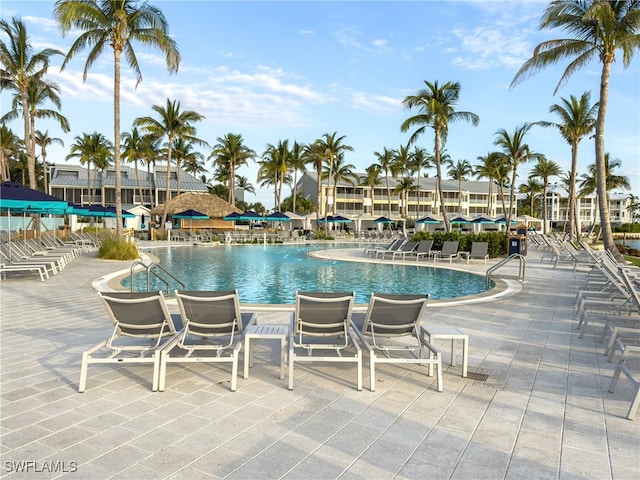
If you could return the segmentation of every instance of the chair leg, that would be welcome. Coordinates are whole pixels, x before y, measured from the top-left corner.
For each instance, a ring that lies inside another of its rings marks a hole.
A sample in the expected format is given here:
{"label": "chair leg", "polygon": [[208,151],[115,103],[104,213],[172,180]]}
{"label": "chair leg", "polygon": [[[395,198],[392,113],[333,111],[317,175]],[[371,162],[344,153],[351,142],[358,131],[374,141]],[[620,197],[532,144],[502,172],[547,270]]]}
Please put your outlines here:
{"label": "chair leg", "polygon": [[238,358],[239,360],[238,350],[235,350],[233,356],[232,370],[231,385],[231,391],[235,392],[237,388],[238,365]]}
{"label": "chair leg", "polygon": [[152,391],[155,392],[159,390],[159,379],[161,367],[161,360],[162,354],[159,352],[154,352],[153,370]]}
{"label": "chair leg", "polygon": [[442,368],[441,356],[440,354],[436,354],[437,362],[437,366],[436,364],[437,370],[437,378],[436,383],[438,393],[443,391],[443,387]]}
{"label": "chair leg", "polygon": [[293,390],[293,385],[294,365],[294,355],[295,357],[293,346],[293,338],[290,338],[289,357],[289,375],[288,388],[289,390]]}
{"label": "chair leg", "polygon": [[375,369],[375,353],[371,351],[370,352],[370,361],[369,359],[370,365],[370,391],[374,392],[376,388]]}
{"label": "chair leg", "polygon": [[86,389],[87,376],[88,364],[88,354],[83,352],[81,367],[80,377],[78,391],[82,394]]}
{"label": "chair leg", "polygon": [[167,360],[165,352],[160,352],[160,363],[158,375],[158,382],[157,391],[163,392],[165,389],[166,380]]}
{"label": "chair leg", "polygon": [[358,357],[357,364],[357,389],[358,391],[362,391],[363,387],[363,383],[362,364],[362,352],[358,350],[357,359]]}

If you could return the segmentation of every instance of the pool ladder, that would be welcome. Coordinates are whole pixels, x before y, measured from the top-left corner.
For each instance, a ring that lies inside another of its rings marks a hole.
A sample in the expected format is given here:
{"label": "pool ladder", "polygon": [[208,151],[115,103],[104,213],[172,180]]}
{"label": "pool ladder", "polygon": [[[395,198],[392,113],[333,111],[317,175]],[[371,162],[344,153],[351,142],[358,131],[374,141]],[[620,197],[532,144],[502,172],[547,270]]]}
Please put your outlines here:
{"label": "pool ladder", "polygon": [[498,263],[489,268],[486,274],[486,284],[488,285],[491,280],[491,275],[500,268],[506,265],[512,261],[518,259],[519,261],[519,271],[518,278],[522,284],[525,280],[526,259],[522,254],[515,253],[502,260]]}
{"label": "pool ladder", "polygon": [[149,292],[151,288],[151,277],[153,276],[165,285],[166,293],[170,295],[170,286],[168,280],[155,270],[159,270],[166,276],[181,286],[184,291],[186,285],[158,263],[147,264],[141,261],[136,261],[131,265],[130,276],[131,292],[135,291],[134,279],[135,267],[142,266],[146,272],[146,291]]}
{"label": "pool ladder", "polygon": [[317,242],[307,248],[306,257],[310,257],[312,252],[317,251],[322,249],[326,250],[327,246],[325,242]]}

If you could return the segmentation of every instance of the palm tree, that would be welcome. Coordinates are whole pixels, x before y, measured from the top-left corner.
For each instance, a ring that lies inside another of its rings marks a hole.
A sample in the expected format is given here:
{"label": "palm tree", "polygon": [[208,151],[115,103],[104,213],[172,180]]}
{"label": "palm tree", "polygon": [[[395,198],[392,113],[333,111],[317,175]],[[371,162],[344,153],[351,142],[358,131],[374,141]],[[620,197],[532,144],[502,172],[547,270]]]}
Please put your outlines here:
{"label": "palm tree", "polygon": [[[521,193],[528,194],[530,203],[529,207],[531,215],[535,215],[535,199],[536,195],[543,191],[543,185],[533,176],[529,176],[526,184],[520,184],[519,191]],[[543,197],[542,205],[542,209],[544,210],[545,200]]]}
{"label": "palm tree", "polygon": [[[509,182],[509,178],[510,168],[508,164],[504,162],[499,162],[496,166],[493,175],[497,185],[498,191],[498,196],[500,197],[502,206],[502,211],[504,215],[507,215],[507,207],[505,201],[505,189],[510,189],[512,188]],[[510,223],[506,223],[508,232]],[[510,222],[510,216],[508,221]]]}
{"label": "palm tree", "polygon": [[159,139],[165,137],[167,138],[167,159],[166,192],[162,220],[162,225],[166,224],[167,216],[168,202],[171,198],[171,173],[172,149],[176,138],[182,138],[203,145],[207,143],[196,137],[196,129],[192,124],[205,118],[195,111],[190,110],[180,111],[180,101],[166,99],[166,106],[157,105],[153,105],[152,108],[157,114],[161,118],[157,119],[148,116],[135,119],[133,123],[134,127],[141,127],[145,133],[152,135]]}
{"label": "palm tree", "polygon": [[[343,143],[346,137],[345,135],[338,137],[338,132],[333,132],[332,134],[326,133],[323,134],[322,138],[317,140],[323,149],[325,158],[328,165],[328,177],[327,194],[325,208],[325,216],[328,215],[329,195],[328,193],[331,189],[331,182],[334,177],[333,171],[336,160],[342,161],[342,156],[345,151],[354,151],[353,147]],[[335,215],[336,201],[334,194],[333,201],[333,206],[332,210]],[[325,222],[325,233],[327,233],[328,227],[327,222]],[[335,187],[333,191],[335,195]]]}
{"label": "palm tree", "polygon": [[489,182],[489,186],[487,206],[487,215],[491,216],[492,212],[493,191],[496,169],[501,161],[501,156],[500,152],[494,152],[488,152],[486,156],[478,156],[477,160],[481,162],[480,164],[475,166],[474,175],[479,179],[486,178]]}
{"label": "palm tree", "polygon": [[254,194],[256,193],[255,190],[254,186],[250,183],[248,178],[245,176],[240,175],[236,175],[236,188],[242,189],[246,192]]}
{"label": "palm tree", "polygon": [[417,209],[416,207],[417,216],[420,217],[420,181],[422,174],[422,169],[433,168],[432,157],[428,155],[425,149],[415,146],[413,151],[410,154],[408,165],[408,167],[412,175],[415,174],[417,178],[416,188],[417,192]]}
{"label": "palm tree", "polygon": [[[622,161],[619,159],[611,159],[609,153],[605,153],[605,172],[607,197],[605,201],[608,206],[609,200],[608,192],[617,189],[630,189],[630,183],[628,177],[614,174],[613,170],[622,166]],[[599,198],[600,193],[598,182],[599,182],[599,172],[596,164],[592,164],[588,166],[588,173],[582,174],[579,186],[579,196],[589,195],[595,192]],[[598,197],[598,209],[603,204]],[[599,209],[599,214],[602,215],[602,213]]]}
{"label": "palm tree", "polygon": [[180,195],[180,173],[184,165],[188,163],[195,165],[200,161],[204,161],[204,156],[201,152],[194,150],[194,143],[182,137],[178,137],[174,139],[173,148],[173,155],[176,164],[177,184],[177,195]]}
{"label": "palm tree", "polygon": [[35,143],[40,147],[43,167],[44,185],[44,191],[48,193],[48,167],[46,159],[47,157],[47,147],[51,145],[56,144],[64,146],[63,140],[57,137],[50,137],[47,129],[44,133],[39,130],[35,130]]}
{"label": "palm tree", "polygon": [[[515,128],[513,134],[509,134],[505,129],[501,129],[496,132],[496,139],[493,143],[502,148],[501,157],[503,161],[507,163],[510,168],[512,176],[510,183],[513,189],[516,184],[518,166],[529,161],[541,158],[540,154],[532,152],[529,146],[524,141],[525,136],[532,126],[529,122]],[[510,195],[509,209],[506,215],[507,232],[508,232],[513,211],[513,206],[515,198],[515,191],[512,191]]]}
{"label": "palm tree", "polygon": [[358,181],[358,176],[354,172],[355,166],[352,164],[348,164],[344,163],[344,156],[341,151],[334,159],[332,166],[333,172],[333,199],[334,197],[333,213],[336,214],[336,204],[335,200],[337,196],[337,192],[338,182],[344,182],[354,186]]}
{"label": "palm tree", "polygon": [[536,177],[542,179],[543,193],[542,207],[543,225],[543,233],[547,234],[547,210],[546,205],[547,195],[547,191],[549,183],[549,178],[553,176],[559,176],[562,172],[560,167],[557,163],[543,156],[538,158],[537,164],[533,168],[530,173],[530,177]]}
{"label": "palm tree", "polygon": [[605,248],[613,253],[618,261],[622,262],[623,258],[618,250],[614,240],[610,219],[607,191],[604,136],[608,103],[609,80],[611,68],[618,50],[622,52],[623,67],[627,68],[631,63],[634,53],[639,47],[638,32],[640,28],[640,3],[636,0],[554,0],[547,7],[541,19],[540,29],[550,28],[568,32],[569,38],[550,40],[541,43],[535,47],[532,57],[523,64],[512,81],[512,87],[542,69],[566,59],[571,60],[554,91],[568,81],[572,74],[579,69],[589,64],[591,60],[597,59],[602,63],[598,109],[595,130],[595,155],[596,159],[598,199],[601,218],[601,230]]}
{"label": "palm tree", "polygon": [[447,82],[441,86],[436,82],[432,83],[424,81],[426,88],[419,90],[415,95],[407,96],[402,102],[408,109],[417,108],[419,113],[406,119],[401,126],[401,131],[405,132],[414,127],[418,127],[410,137],[409,145],[413,144],[422,133],[430,126],[434,131],[434,159],[437,171],[436,187],[440,196],[441,211],[446,231],[450,232],[450,226],[447,217],[442,188],[441,151],[446,144],[450,122],[461,120],[468,121],[475,127],[479,122],[479,117],[474,113],[463,111],[454,111],[460,96],[460,84],[456,82]]}
{"label": "palm tree", "polygon": [[545,127],[554,127],[558,129],[562,137],[568,142],[571,147],[572,164],[569,178],[575,179],[568,184],[569,198],[569,239],[575,239],[580,233],[576,197],[576,184],[578,161],[578,145],[583,138],[592,134],[596,123],[598,104],[590,104],[590,92],[585,92],[579,99],[572,95],[569,100],[561,98],[561,104],[555,104],[550,107],[550,113],[556,113],[560,118],[560,123],[542,121],[535,124]]}
{"label": "palm tree", "polygon": [[3,182],[10,179],[10,167],[12,158],[16,156],[17,151],[22,147],[23,142],[9,127],[4,124],[0,124],[0,178]]}
{"label": "palm tree", "polygon": [[35,53],[24,24],[21,20],[13,17],[10,24],[7,20],[0,20],[0,32],[4,33],[7,39],[0,41],[0,90],[6,89],[15,91],[20,100],[24,125],[24,143],[26,150],[28,175],[30,188],[37,189],[37,184],[35,170],[35,144],[33,140],[33,132],[30,127],[30,123],[28,91],[29,85],[34,82],[41,82],[48,69],[50,58],[54,55],[63,55],[59,50],[47,48]]}
{"label": "palm tree", "polygon": [[294,142],[290,152],[289,161],[289,167],[293,172],[293,179],[292,183],[293,187],[292,189],[293,213],[296,213],[297,187],[298,172],[306,172],[305,163],[304,149],[298,142]]}
{"label": "palm tree", "polygon": [[138,166],[138,161],[141,160],[142,141],[143,137],[137,128],[133,127],[131,132],[122,132],[121,137],[123,150],[122,151],[122,158],[126,161],[133,163],[138,188],[138,192],[140,199],[140,204],[144,203],[143,199],[144,199]]}
{"label": "palm tree", "polygon": [[374,197],[375,187],[383,184],[380,174],[381,170],[380,166],[373,164],[366,168],[366,175],[360,180],[360,185],[369,187],[371,192],[371,201],[370,214],[373,215],[374,211]]}
{"label": "palm tree", "polygon": [[275,211],[281,211],[281,197],[283,185],[291,181],[289,174],[288,176],[289,160],[291,156],[288,139],[278,141],[277,145],[268,144],[262,155],[263,160],[260,163],[260,167],[258,173],[258,181],[262,181],[261,186],[274,185]]}
{"label": "palm tree", "polygon": [[389,180],[389,174],[392,173],[393,165],[393,151],[388,149],[385,147],[381,153],[377,152],[378,151],[374,152],[374,156],[378,159],[378,163],[374,165],[379,168],[380,171],[384,172],[385,178],[386,187],[388,204],[388,216],[391,217],[391,192]]}
{"label": "palm tree", "polygon": [[462,182],[467,181],[469,176],[473,173],[473,168],[470,163],[466,160],[459,160],[455,165],[451,165],[447,173],[451,179],[458,181],[458,196],[459,202],[458,209],[458,213],[462,216]]}
{"label": "palm tree", "polygon": [[61,67],[62,71],[72,58],[86,48],[90,49],[84,68],[83,81],[87,79],[88,71],[102,53],[109,48],[113,51],[114,65],[114,148],[116,215],[116,233],[119,238],[122,234],[122,221],[120,129],[120,85],[121,59],[123,52],[126,61],[136,74],[137,79],[136,86],[142,81],[142,75],[133,44],[134,40],[148,47],[157,47],[165,56],[167,70],[171,73],[177,72],[180,60],[176,42],[169,35],[168,24],[161,10],[145,2],[139,5],[136,0],[57,0],[54,7],[54,14],[63,36],[78,29],[81,33],[70,48]]}
{"label": "palm tree", "polygon": [[256,157],[256,153],[245,145],[242,135],[238,134],[229,133],[224,136],[216,139],[217,143],[214,147],[210,157],[217,166],[227,173],[226,178],[229,191],[228,202],[235,207],[235,175],[236,169],[246,164]]}
{"label": "palm tree", "polygon": [[[104,135],[98,132],[91,133],[93,134],[84,133],[80,136],[76,136],[70,147],[70,152],[65,158],[66,160],[77,159],[82,165],[86,165],[88,177],[87,181],[88,193],[88,204],[93,203],[93,197],[91,191],[91,166],[99,168],[98,165],[103,164],[105,159],[109,158],[112,153],[113,145]],[[104,195],[102,200],[104,203]]]}
{"label": "palm tree", "polygon": [[140,146],[139,155],[141,160],[147,167],[147,178],[148,190],[150,199],[149,204],[151,209],[153,209],[154,205],[155,192],[154,191],[155,187],[151,173],[151,166],[155,166],[155,161],[161,158],[161,149],[160,145],[161,141],[153,135],[148,134],[142,136]]}
{"label": "palm tree", "polygon": [[317,206],[316,207],[316,222],[318,222],[320,217],[320,210],[319,205],[322,189],[322,184],[321,180],[322,176],[322,169],[325,156],[323,147],[317,139],[316,141],[303,147],[303,156],[305,163],[312,165],[316,173],[317,182],[316,199]]}
{"label": "palm tree", "polygon": [[393,191],[394,194],[399,194],[401,199],[404,206],[404,217],[406,218],[408,215],[408,193],[415,188],[412,178],[405,176],[397,183]]}

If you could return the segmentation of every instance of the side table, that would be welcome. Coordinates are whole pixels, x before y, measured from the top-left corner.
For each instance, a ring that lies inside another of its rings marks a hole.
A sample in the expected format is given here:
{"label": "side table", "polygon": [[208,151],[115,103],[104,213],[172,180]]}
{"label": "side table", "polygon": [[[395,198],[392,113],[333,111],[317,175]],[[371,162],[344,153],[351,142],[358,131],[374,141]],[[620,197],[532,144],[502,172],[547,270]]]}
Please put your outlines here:
{"label": "side table", "polygon": [[286,345],[288,333],[288,326],[276,325],[251,325],[244,331],[244,345],[245,349],[244,356],[244,379],[248,378],[249,374],[249,366],[253,367],[253,352],[251,349],[251,340],[254,339],[280,340],[281,351],[280,366],[280,379],[285,379],[286,351]]}
{"label": "side table", "polygon": [[[422,338],[427,337],[426,340],[430,343],[436,339],[451,339],[451,366],[456,366],[455,345],[455,340],[462,340],[462,377],[467,377],[468,359],[468,336],[461,330],[455,327],[447,326],[423,326],[420,327],[420,334]],[[432,375],[432,366],[430,365],[430,370],[429,375]]]}

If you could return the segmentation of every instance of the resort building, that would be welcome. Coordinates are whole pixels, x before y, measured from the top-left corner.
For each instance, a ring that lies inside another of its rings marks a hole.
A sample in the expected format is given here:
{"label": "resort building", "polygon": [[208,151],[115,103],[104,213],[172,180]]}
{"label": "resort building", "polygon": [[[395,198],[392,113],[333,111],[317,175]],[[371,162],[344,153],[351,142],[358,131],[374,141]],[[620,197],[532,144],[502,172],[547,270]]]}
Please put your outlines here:
{"label": "resort building", "polygon": [[[367,215],[377,217],[390,214],[395,217],[401,216],[415,219],[428,215],[436,215],[440,213],[440,200],[436,185],[436,177],[422,178],[413,178],[414,189],[403,194],[394,192],[400,181],[389,176],[389,198],[385,177],[380,185],[373,187],[362,184],[366,174],[356,173],[358,180],[352,183],[340,180],[335,188],[335,200],[333,196],[334,184],[328,185],[327,179],[322,181],[319,199],[317,174],[313,172],[305,172],[299,180],[297,186],[298,191],[317,206],[322,217],[327,209],[329,215],[337,214],[352,217]],[[472,217],[482,214],[497,218],[507,214],[503,207],[508,209],[509,205],[508,190],[504,199],[500,196],[496,185],[490,188],[490,182],[468,181],[459,182],[451,180],[442,180],[445,208],[448,214]],[[515,200],[512,215],[517,215]]]}
{"label": "resort building", "polygon": [[[548,189],[545,203],[546,207],[547,218],[552,228],[563,226],[569,219],[568,211],[569,195],[567,190],[563,185],[557,184],[551,184]],[[627,193],[611,192],[609,195],[609,205],[611,224],[618,225],[633,222],[633,216],[631,211],[632,201],[631,195]],[[582,196],[578,198],[578,218],[583,229],[600,222],[600,218],[598,214],[597,197],[596,193]]]}
{"label": "resort building", "polygon": [[[51,177],[49,183],[49,194],[66,201],[80,205],[95,204],[113,205],[116,201],[115,196],[115,166],[110,166],[104,171],[89,170],[83,166],[60,164],[56,164],[51,167]],[[167,171],[166,166],[154,166],[150,173],[145,169],[138,169],[137,174],[134,168],[127,166],[121,166],[121,187],[122,203],[130,205],[143,205],[150,208],[166,201],[166,183]],[[184,171],[179,172],[174,168],[171,172],[171,198],[185,192],[208,193],[208,186],[195,177]]]}

